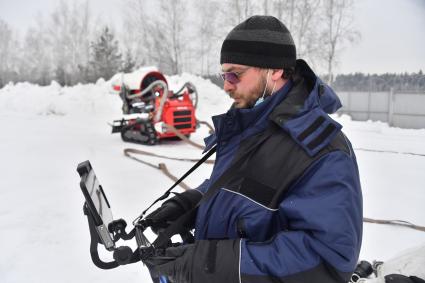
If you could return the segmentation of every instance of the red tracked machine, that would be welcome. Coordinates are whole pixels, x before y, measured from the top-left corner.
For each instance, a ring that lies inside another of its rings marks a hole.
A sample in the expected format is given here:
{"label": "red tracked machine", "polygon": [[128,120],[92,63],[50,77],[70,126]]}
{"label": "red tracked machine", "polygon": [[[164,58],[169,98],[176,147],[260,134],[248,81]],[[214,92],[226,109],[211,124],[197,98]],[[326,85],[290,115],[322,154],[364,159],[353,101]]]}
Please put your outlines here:
{"label": "red tracked machine", "polygon": [[166,126],[171,125],[183,135],[188,136],[195,131],[197,125],[195,113],[198,98],[195,86],[191,83],[187,82],[176,92],[169,90],[167,81],[163,74],[153,68],[145,68],[131,74],[125,74],[117,76],[113,81],[112,86],[114,91],[118,92],[123,102],[122,108],[124,116],[121,120],[113,120],[112,133],[120,133],[123,141],[154,145],[161,139],[168,138],[175,138],[177,135]]}

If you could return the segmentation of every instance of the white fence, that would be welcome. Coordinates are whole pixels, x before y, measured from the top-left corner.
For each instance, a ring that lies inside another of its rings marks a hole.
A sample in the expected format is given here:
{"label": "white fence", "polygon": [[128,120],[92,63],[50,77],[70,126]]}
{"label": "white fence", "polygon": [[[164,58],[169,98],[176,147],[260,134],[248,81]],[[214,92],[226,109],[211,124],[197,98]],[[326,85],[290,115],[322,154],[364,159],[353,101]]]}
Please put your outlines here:
{"label": "white fence", "polygon": [[343,105],[343,107],[337,112],[341,114],[347,114],[351,116],[353,120],[364,121],[369,120],[386,122],[391,126],[403,128],[415,128],[413,129],[425,128],[425,93],[412,93],[402,92],[398,93],[392,91],[386,92],[339,92],[337,93]]}

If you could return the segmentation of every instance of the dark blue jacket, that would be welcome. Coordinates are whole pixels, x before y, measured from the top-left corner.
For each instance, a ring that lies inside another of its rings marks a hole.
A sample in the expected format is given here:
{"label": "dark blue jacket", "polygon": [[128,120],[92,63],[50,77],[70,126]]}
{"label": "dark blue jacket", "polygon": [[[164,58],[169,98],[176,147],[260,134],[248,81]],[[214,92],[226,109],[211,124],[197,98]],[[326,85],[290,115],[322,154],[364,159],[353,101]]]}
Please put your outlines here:
{"label": "dark blue jacket", "polygon": [[218,191],[198,208],[195,229],[195,239],[213,241],[214,245],[204,252],[203,260],[215,262],[207,277],[197,276],[207,282],[347,282],[357,263],[362,240],[362,198],[356,158],[348,140],[341,131],[342,127],[326,113],[334,113],[341,105],[335,93],[316,76],[304,61],[298,60],[294,79],[259,105],[251,109],[231,109],[225,114],[213,117],[216,133],[206,139],[207,149],[217,144],[216,160],[211,177],[197,189],[204,193],[215,186]]}

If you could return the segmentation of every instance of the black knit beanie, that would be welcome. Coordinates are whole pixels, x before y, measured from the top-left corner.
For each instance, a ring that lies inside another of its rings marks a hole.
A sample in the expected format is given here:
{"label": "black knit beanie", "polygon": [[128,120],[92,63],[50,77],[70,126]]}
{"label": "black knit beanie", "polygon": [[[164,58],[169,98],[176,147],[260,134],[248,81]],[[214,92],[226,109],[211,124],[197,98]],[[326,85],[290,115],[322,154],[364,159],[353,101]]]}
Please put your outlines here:
{"label": "black knit beanie", "polygon": [[238,64],[263,68],[282,69],[285,67],[295,67],[296,61],[296,48],[290,32],[283,23],[276,18],[271,16],[253,16],[238,25],[228,34],[223,43],[221,50],[220,64],[227,63]]}

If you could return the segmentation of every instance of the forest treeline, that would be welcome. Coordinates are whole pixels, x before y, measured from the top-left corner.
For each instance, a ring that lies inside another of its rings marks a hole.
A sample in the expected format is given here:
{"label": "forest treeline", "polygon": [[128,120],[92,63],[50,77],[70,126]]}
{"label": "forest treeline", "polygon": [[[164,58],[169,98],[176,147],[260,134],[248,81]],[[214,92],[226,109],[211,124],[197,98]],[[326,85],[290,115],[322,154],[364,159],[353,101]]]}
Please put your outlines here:
{"label": "forest treeline", "polygon": [[273,15],[281,20],[290,30],[297,48],[297,56],[306,60],[318,74],[322,74],[322,79],[330,84],[338,90],[387,90],[391,88],[411,90],[424,89],[425,80],[422,71],[412,74],[388,74],[374,75],[358,73],[334,76],[334,67],[343,48],[361,39],[359,32],[353,26],[353,0],[207,0],[203,1],[191,0],[122,0],[117,8],[117,16],[123,20],[118,27],[113,20],[96,16],[89,0],[75,0],[73,1],[59,1],[51,14],[34,17],[34,23],[23,34],[19,34],[16,29],[0,18],[0,88],[9,82],[26,81],[42,85],[50,84],[52,80],[64,85],[95,82],[100,78],[107,80],[116,72],[130,72],[141,66],[156,66],[162,72],[169,75],[187,72],[213,78],[220,71],[219,56],[222,42],[227,33],[237,24],[252,15],[257,14]]}
{"label": "forest treeline", "polygon": [[421,92],[425,93],[425,76],[422,70],[415,73],[402,73],[398,74],[394,73],[374,74],[355,73],[353,74],[343,74],[337,75],[332,85],[335,90],[348,91],[390,91],[391,88],[394,91],[417,92]]}
{"label": "forest treeline", "polygon": [[342,48],[346,47],[360,38],[359,34],[352,25],[353,0],[207,0],[203,1],[191,0],[124,0],[118,2],[116,17],[122,20],[118,27],[114,19],[97,16],[89,0],[74,0],[72,1],[58,1],[52,13],[35,17],[32,26],[22,33],[0,18],[0,87],[9,82],[27,81],[43,85],[49,84],[53,79],[62,85],[73,85],[79,83],[94,82],[101,77],[107,80],[115,73],[121,71],[130,71],[141,66],[157,66],[164,74],[178,74],[185,72],[206,76],[214,74],[220,71],[219,58],[221,44],[225,36],[234,26],[250,16],[256,14],[272,15],[282,20],[291,32],[297,47],[298,58],[305,58],[314,69],[328,75],[329,81],[333,80],[334,68]]}

